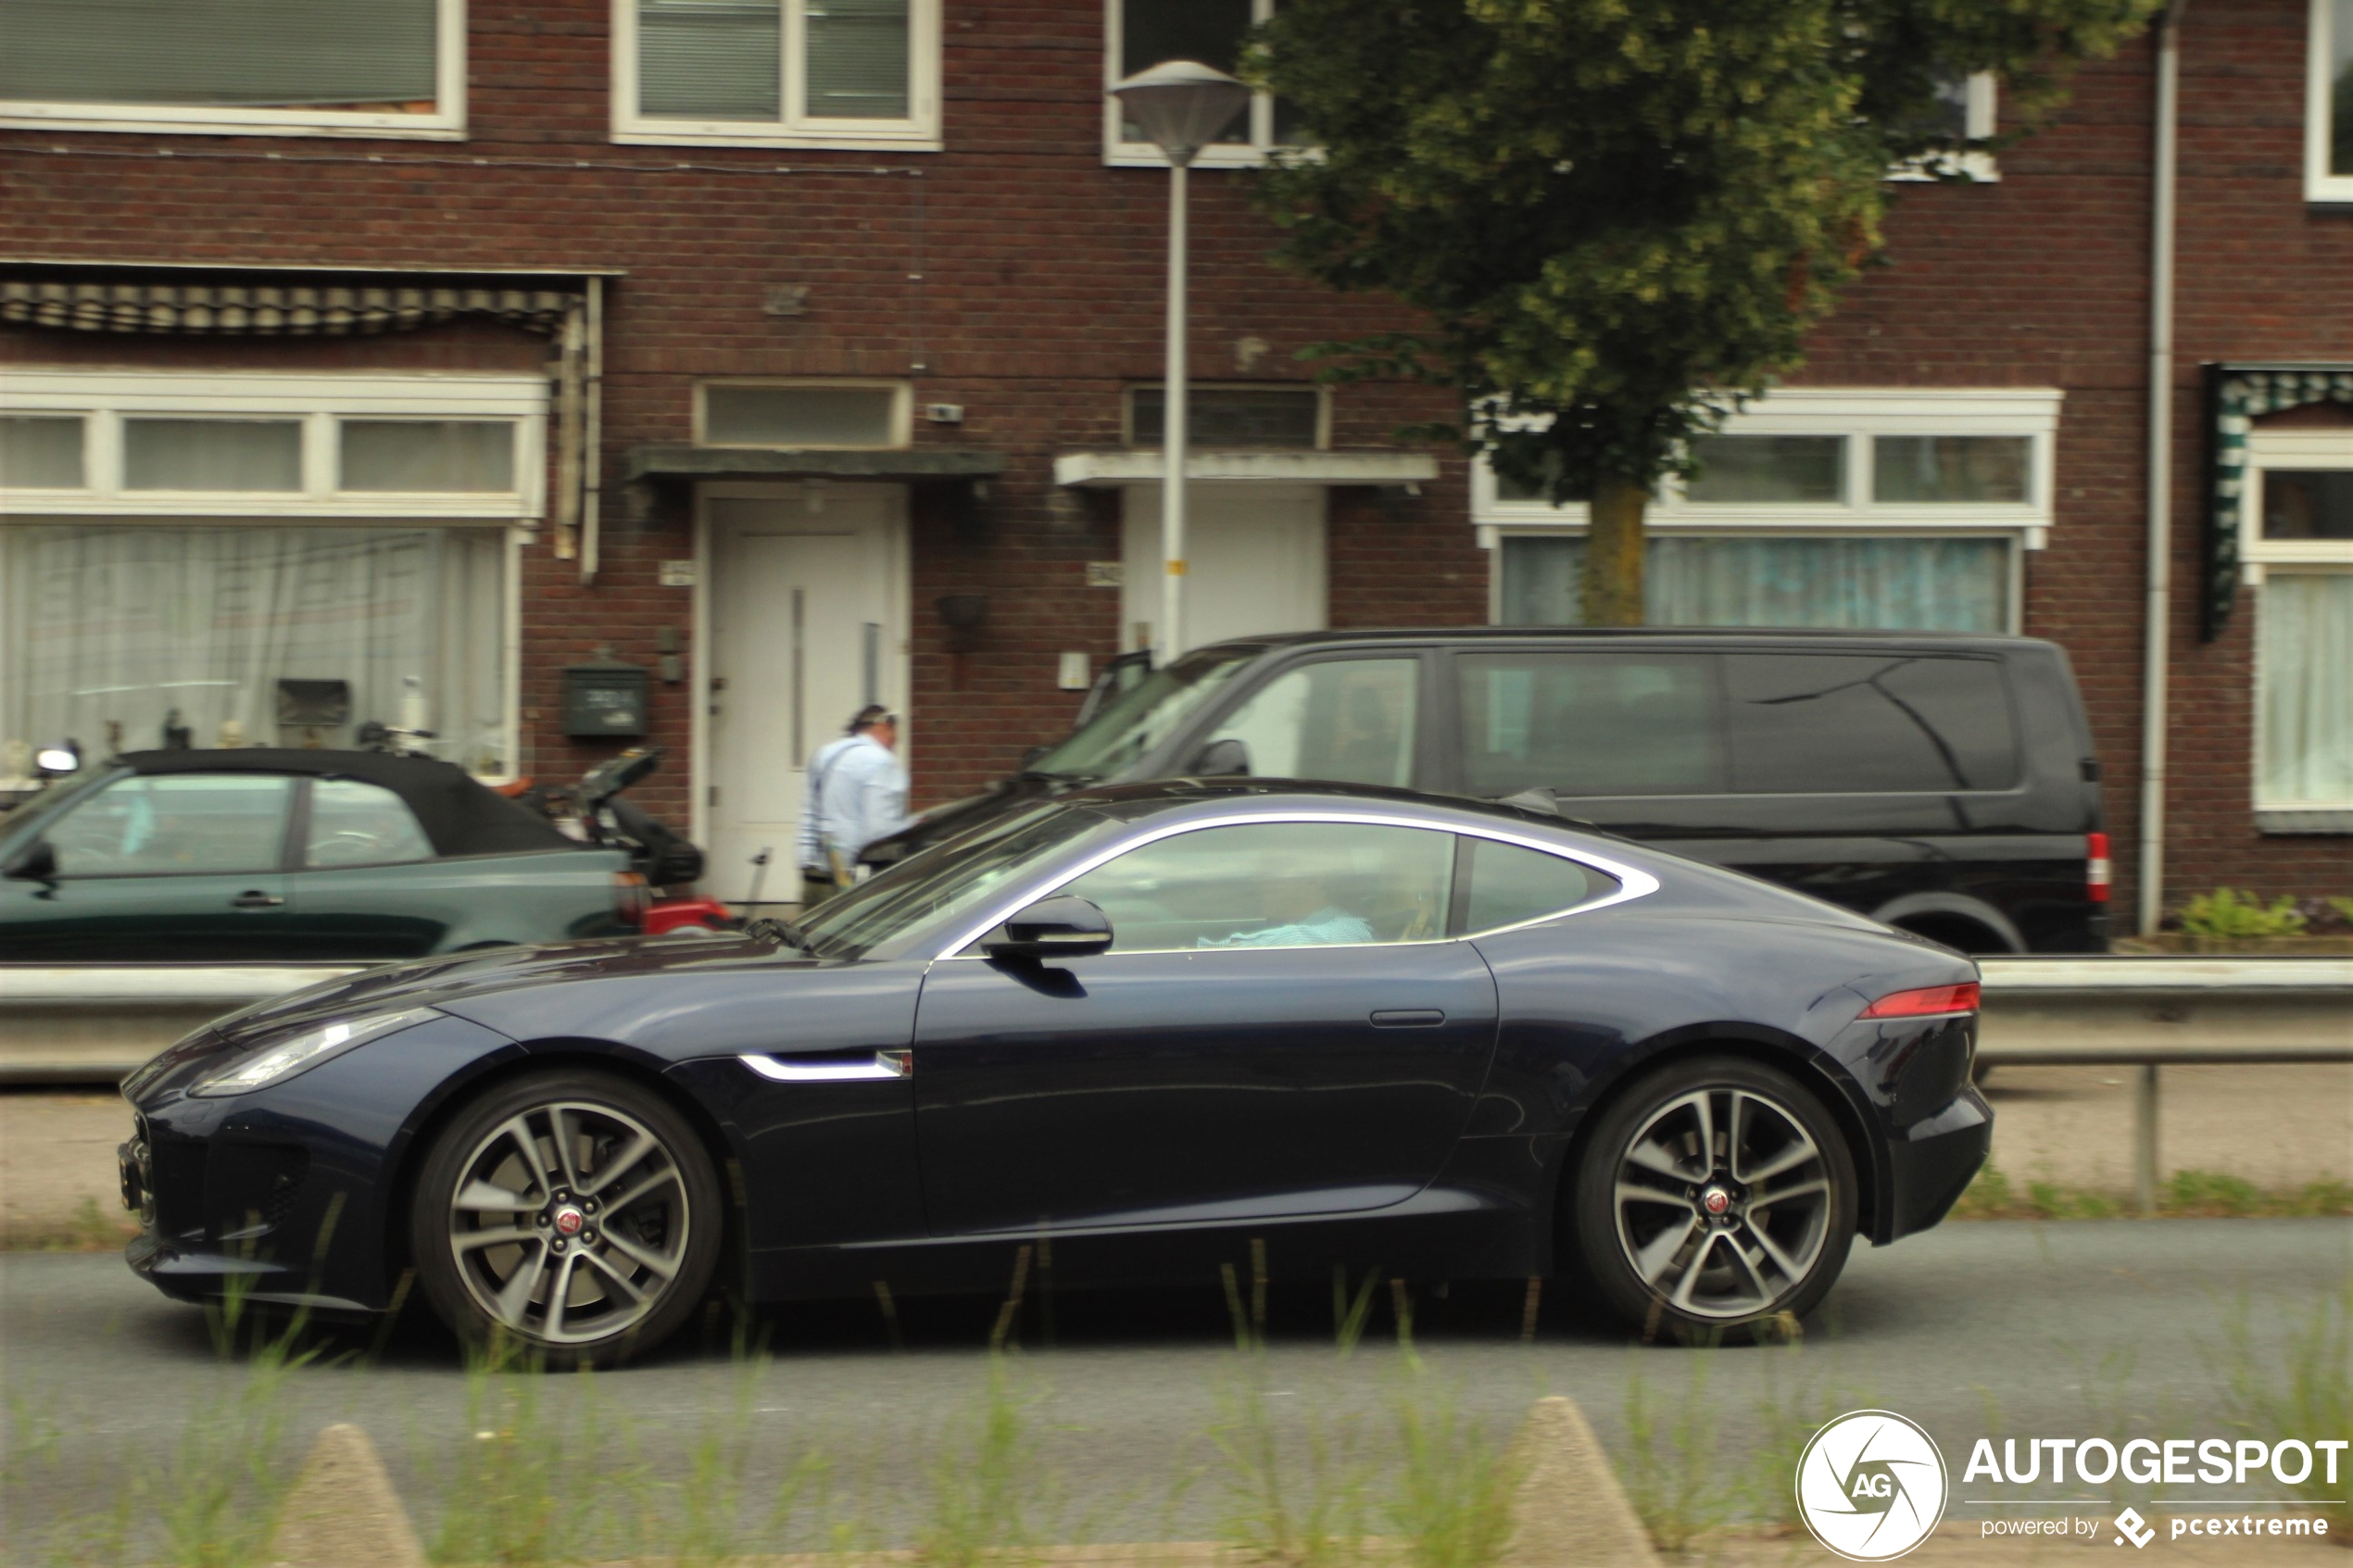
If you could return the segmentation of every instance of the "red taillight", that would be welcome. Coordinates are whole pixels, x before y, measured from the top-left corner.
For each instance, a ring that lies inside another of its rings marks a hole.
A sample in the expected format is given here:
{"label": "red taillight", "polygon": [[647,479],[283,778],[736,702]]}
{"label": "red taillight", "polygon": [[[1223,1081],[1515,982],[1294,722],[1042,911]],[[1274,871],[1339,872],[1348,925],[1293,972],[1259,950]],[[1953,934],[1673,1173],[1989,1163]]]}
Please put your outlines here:
{"label": "red taillight", "polygon": [[652,901],[650,890],[644,876],[635,872],[625,871],[614,873],[614,907],[617,917],[630,925],[643,926]]}
{"label": "red taillight", "polygon": [[2109,902],[2112,876],[2109,837],[2104,831],[2086,834],[2086,871],[2085,896],[2088,901],[2101,903]]}
{"label": "red taillight", "polygon": [[1868,1019],[1926,1017],[1975,1013],[1980,1010],[1980,985],[1976,982],[1902,991],[1882,997],[1867,1008],[1861,1016]]}

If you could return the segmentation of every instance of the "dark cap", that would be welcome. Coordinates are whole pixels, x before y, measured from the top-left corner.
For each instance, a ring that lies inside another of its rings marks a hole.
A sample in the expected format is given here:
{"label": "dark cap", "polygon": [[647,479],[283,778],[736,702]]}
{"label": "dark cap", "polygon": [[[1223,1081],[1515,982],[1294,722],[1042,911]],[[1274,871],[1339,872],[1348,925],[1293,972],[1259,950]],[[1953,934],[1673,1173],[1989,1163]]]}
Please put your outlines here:
{"label": "dark cap", "polygon": [[855,734],[882,723],[896,723],[896,717],[881,705],[869,704],[859,710],[848,725],[848,733]]}

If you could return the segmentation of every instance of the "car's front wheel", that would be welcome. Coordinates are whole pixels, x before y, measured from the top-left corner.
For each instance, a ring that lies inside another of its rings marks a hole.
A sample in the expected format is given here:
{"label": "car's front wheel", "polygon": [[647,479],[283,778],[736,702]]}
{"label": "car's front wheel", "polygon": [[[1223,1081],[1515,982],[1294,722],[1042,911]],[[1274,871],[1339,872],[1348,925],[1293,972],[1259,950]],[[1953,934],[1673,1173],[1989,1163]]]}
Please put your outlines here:
{"label": "car's front wheel", "polygon": [[1781,1071],[1738,1057],[1704,1057],[1677,1061],[1643,1078],[1607,1106],[1583,1148],[1575,1173],[1573,1241],[1587,1273],[1612,1308],[1646,1330],[1690,1338],[1786,1314],[1802,1315],[1818,1304],[1843,1269],[1857,1222],[1857,1182],[1852,1154],[1835,1120],[1816,1095]]}
{"label": "car's front wheel", "polygon": [[560,1366],[612,1362],[657,1344],[687,1320],[711,1285],[724,1223],[718,1181],[699,1139],[682,1115],[657,1093],[615,1074],[584,1069],[530,1074],[493,1088],[464,1108],[436,1136],[422,1165],[409,1227],[420,1282],[439,1315],[469,1343],[504,1341]]}

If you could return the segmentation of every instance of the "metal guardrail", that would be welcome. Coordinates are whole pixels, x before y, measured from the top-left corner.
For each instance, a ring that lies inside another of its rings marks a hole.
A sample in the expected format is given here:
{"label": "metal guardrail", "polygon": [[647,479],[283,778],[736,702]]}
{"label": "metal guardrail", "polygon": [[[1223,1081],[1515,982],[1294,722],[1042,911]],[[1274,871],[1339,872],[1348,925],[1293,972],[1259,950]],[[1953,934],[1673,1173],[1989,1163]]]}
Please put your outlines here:
{"label": "metal guardrail", "polygon": [[[1985,1066],[2058,1064],[2136,1066],[2134,1186],[2143,1210],[2154,1210],[2158,1179],[2160,1069],[2166,1064],[2353,1062],[2353,958],[2117,957],[1989,958],[1982,961],[1984,1004],[1979,1057]],[[222,1014],[268,997],[356,971],[344,965],[0,966],[0,1083],[113,1081],[126,1075],[179,1037]]]}

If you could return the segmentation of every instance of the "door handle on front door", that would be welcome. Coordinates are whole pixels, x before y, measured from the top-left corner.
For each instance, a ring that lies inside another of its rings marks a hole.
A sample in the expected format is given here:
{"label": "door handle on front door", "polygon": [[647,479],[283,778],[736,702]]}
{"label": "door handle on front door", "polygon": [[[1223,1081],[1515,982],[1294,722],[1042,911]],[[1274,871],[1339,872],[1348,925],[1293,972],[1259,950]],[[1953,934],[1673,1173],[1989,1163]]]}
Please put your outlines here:
{"label": "door handle on front door", "polygon": [[232,908],[245,909],[271,909],[283,906],[285,901],[283,897],[258,889],[243,892],[229,901]]}
{"label": "door handle on front door", "polygon": [[1385,1010],[1373,1011],[1369,1016],[1370,1022],[1377,1028],[1424,1028],[1444,1024],[1446,1014],[1441,1010],[1426,1009],[1422,1010]]}
{"label": "door handle on front door", "polygon": [[768,1054],[743,1053],[738,1060],[762,1078],[780,1083],[816,1083],[890,1080],[910,1077],[912,1070],[912,1050],[887,1049],[866,1052],[813,1054],[780,1060]]}

